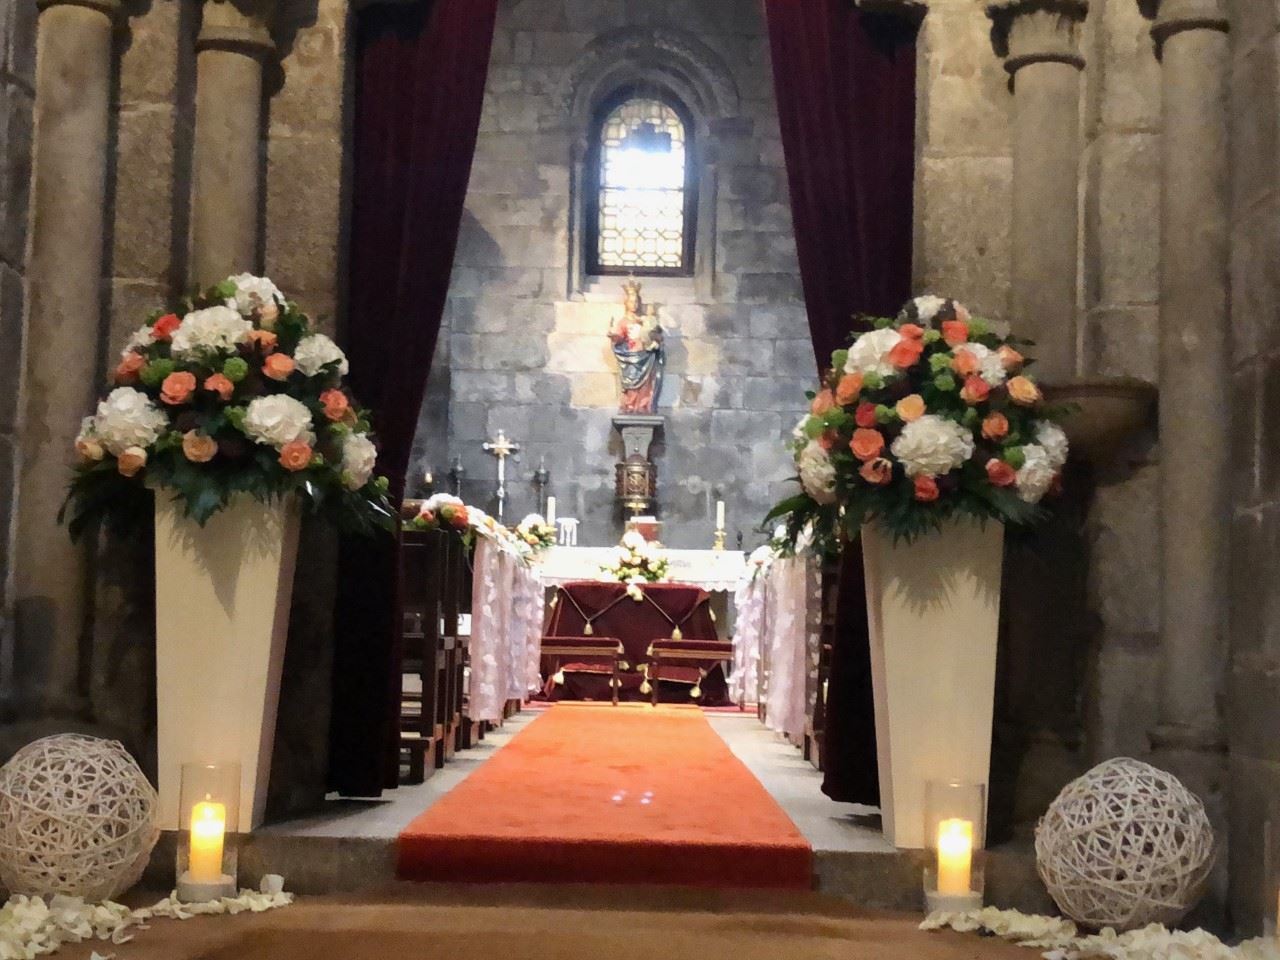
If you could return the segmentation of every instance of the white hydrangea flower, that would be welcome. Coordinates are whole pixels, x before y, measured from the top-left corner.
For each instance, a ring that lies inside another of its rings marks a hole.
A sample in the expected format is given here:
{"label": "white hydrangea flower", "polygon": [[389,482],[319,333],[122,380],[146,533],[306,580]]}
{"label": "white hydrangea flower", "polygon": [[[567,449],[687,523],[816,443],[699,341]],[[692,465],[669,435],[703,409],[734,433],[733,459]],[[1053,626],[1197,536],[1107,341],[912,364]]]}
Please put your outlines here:
{"label": "white hydrangea flower", "polygon": [[243,432],[257,442],[279,449],[296,440],[303,440],[310,444],[315,443],[310,410],[302,402],[283,394],[254,398],[247,406],[243,422]]}
{"label": "white hydrangea flower", "polygon": [[635,530],[629,530],[622,536],[621,545],[627,549],[633,551],[641,551],[647,546],[647,542],[641,533]]}
{"label": "white hydrangea flower", "polygon": [[873,373],[883,377],[890,376],[898,371],[887,359],[889,352],[903,339],[896,329],[884,328],[865,333],[858,337],[849,349],[844,369],[845,374],[859,373],[865,375]]}
{"label": "white hydrangea flower", "polygon": [[133,332],[125,342],[120,355],[123,360],[128,354],[142,350],[153,342],[152,329],[150,325],[144,325]]}
{"label": "white hydrangea flower", "polygon": [[973,455],[975,443],[971,432],[960,424],[933,414],[927,414],[914,421],[906,424],[891,446],[891,453],[901,461],[908,476],[941,476],[960,466]]}
{"label": "white hydrangea flower", "polygon": [[183,357],[200,353],[207,354],[234,351],[236,345],[245,341],[252,330],[252,325],[234,310],[224,306],[215,306],[191,312],[184,317],[181,324],[173,335],[171,350],[174,357]]}
{"label": "white hydrangea flower", "polygon": [[913,299],[917,314],[921,322],[927,324],[933,320],[946,303],[946,299],[935,295],[923,295]]}
{"label": "white hydrangea flower", "polygon": [[1045,448],[1037,444],[1027,444],[1021,448],[1025,458],[1024,465],[1016,471],[1015,488],[1020,499],[1029,503],[1038,503],[1048,491],[1058,471]]}
{"label": "white hydrangea flower", "polygon": [[1041,421],[1036,427],[1036,443],[1044,449],[1050,462],[1056,470],[1060,470],[1066,463],[1069,451],[1068,439],[1064,431],[1056,424],[1050,421]]}
{"label": "white hydrangea flower", "polygon": [[303,338],[299,343],[294,353],[294,360],[297,367],[303,374],[309,377],[319,374],[324,366],[335,361],[339,361],[338,372],[345,377],[349,371],[349,365],[346,356],[333,340],[323,334],[312,334]]}
{"label": "white hydrangea flower", "polygon": [[341,455],[341,474],[343,483],[349,490],[358,490],[366,484],[372,475],[376,461],[376,449],[372,441],[365,434],[349,433],[343,437]]}
{"label": "white hydrangea flower", "polygon": [[978,375],[992,387],[997,387],[1003,384],[1007,378],[1007,372],[998,353],[980,343],[974,342],[966,342],[956,346],[952,351],[953,355],[963,350],[972,354],[978,362]]}
{"label": "white hydrangea flower", "polygon": [[[98,405],[89,431],[113,455],[118,456],[130,447],[147,448],[156,441],[168,426],[168,417],[142,392],[131,387],[117,387]],[[82,423],[82,433],[86,427]]]}
{"label": "white hydrangea flower", "polygon": [[817,441],[811,441],[801,452],[798,459],[800,480],[806,492],[812,499],[821,504],[830,504],[835,502],[836,470],[827,453]]}
{"label": "white hydrangea flower", "polygon": [[284,304],[285,298],[273,282],[266,278],[243,273],[228,277],[228,281],[232,282],[236,288],[236,294],[226,299],[225,306],[235,310],[245,317],[251,317],[260,309],[267,306],[277,307]]}
{"label": "white hydrangea flower", "polygon": [[424,511],[438,512],[439,508],[447,504],[451,505],[460,506],[464,505],[463,501],[459,498],[450,494],[444,493],[435,493],[424,502],[421,509]]}

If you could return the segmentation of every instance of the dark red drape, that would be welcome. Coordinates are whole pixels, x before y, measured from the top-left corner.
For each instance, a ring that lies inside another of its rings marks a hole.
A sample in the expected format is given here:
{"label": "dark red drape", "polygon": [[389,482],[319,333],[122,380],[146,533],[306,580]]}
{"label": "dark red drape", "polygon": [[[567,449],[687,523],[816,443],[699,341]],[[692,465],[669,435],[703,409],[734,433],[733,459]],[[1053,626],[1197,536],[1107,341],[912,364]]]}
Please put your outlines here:
{"label": "dark red drape", "polygon": [[[390,478],[393,503],[400,498],[444,306],[475,145],[496,12],[496,0],[418,0],[411,4],[374,5],[359,12],[356,28],[350,294],[345,342],[352,386],[359,400],[372,409],[380,447],[379,469]],[[330,787],[351,795],[373,795],[397,782],[396,742],[399,701],[398,542],[343,539],[337,609]]]}
{"label": "dark red drape", "polygon": [[[766,0],[775,85],[804,294],[818,367],[826,368],[832,351],[847,343],[856,313],[893,314],[911,295],[917,18],[894,14],[860,11],[851,0]],[[823,752],[825,793],[837,800],[878,805],[879,798],[861,550],[854,544],[843,556],[837,633],[831,660]]]}

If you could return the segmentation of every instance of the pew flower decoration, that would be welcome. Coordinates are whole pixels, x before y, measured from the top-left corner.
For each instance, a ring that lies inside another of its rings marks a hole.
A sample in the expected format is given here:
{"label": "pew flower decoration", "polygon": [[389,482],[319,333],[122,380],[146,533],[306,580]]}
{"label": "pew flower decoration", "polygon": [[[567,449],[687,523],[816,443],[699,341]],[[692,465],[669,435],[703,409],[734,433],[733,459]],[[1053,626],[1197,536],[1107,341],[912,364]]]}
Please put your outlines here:
{"label": "pew flower decoration", "polygon": [[418,531],[452,530],[465,534],[470,534],[470,511],[461,499],[450,494],[438,493],[423,501],[416,516],[406,522],[406,529]]}
{"label": "pew flower decoration", "polygon": [[522,541],[535,553],[553,546],[556,541],[556,528],[547,522],[541,514],[532,513],[525,516],[516,527],[514,533]]}
{"label": "pew flower decoration", "polygon": [[1068,453],[1067,437],[1057,422],[1067,410],[1048,407],[1029,369],[1034,361],[1023,354],[1028,342],[1013,338],[996,323],[972,316],[958,301],[924,295],[907,303],[896,318],[866,318],[872,328],[854,338],[848,348],[836,351],[817,391],[810,393],[810,412],[794,427],[792,445],[801,492],[776,505],[768,518],[784,518],[792,541],[809,524],[826,539],[843,533],[852,539],[866,522],[878,522],[897,537],[911,539],[937,527],[952,515],[967,515],[1017,525],[1030,525],[1045,516],[1041,501],[1059,488]]}
{"label": "pew flower decoration", "polygon": [[128,338],[112,372],[113,388],[84,422],[74,445],[78,459],[62,514],[75,538],[100,521],[116,531],[137,527],[151,511],[150,490],[180,502],[187,516],[202,524],[241,493],[263,501],[297,494],[311,511],[329,515],[347,529],[365,532],[394,529],[395,516],[387,500],[387,481],[375,474],[377,453],[367,413],[357,405],[343,380],[349,369],[345,355],[270,280],[241,273],[215,285],[174,312],[157,311]]}
{"label": "pew flower decoration", "polygon": [[646,540],[639,532],[632,530],[624,535],[612,562],[601,567],[602,574],[605,578],[629,584],[628,595],[637,600],[642,598],[639,589],[639,583],[663,581],[668,577],[669,563],[658,545]]}

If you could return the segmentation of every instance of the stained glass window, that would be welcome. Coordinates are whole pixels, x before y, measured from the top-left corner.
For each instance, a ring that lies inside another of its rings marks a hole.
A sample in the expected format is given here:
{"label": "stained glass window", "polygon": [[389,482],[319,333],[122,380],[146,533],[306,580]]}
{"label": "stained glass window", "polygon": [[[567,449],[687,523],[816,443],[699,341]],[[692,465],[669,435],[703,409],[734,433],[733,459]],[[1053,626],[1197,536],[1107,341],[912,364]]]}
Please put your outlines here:
{"label": "stained glass window", "polygon": [[691,265],[689,181],[687,166],[688,133],[685,119],[672,105],[655,97],[635,97],[623,100],[602,116],[597,131],[596,192],[590,241],[593,246],[593,266],[598,272],[689,273]]}

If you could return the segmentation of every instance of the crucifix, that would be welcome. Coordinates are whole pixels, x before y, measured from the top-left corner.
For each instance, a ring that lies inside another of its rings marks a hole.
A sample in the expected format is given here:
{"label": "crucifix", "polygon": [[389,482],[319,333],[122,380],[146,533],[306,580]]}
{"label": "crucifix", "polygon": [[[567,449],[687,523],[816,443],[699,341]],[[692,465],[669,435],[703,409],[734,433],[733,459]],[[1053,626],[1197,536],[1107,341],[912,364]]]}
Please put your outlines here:
{"label": "crucifix", "polygon": [[483,442],[483,450],[494,455],[498,459],[497,514],[498,521],[503,523],[506,495],[506,488],[505,483],[506,475],[505,462],[507,457],[519,452],[521,448],[520,444],[507,439],[503,431],[499,429],[496,440],[487,441]]}

